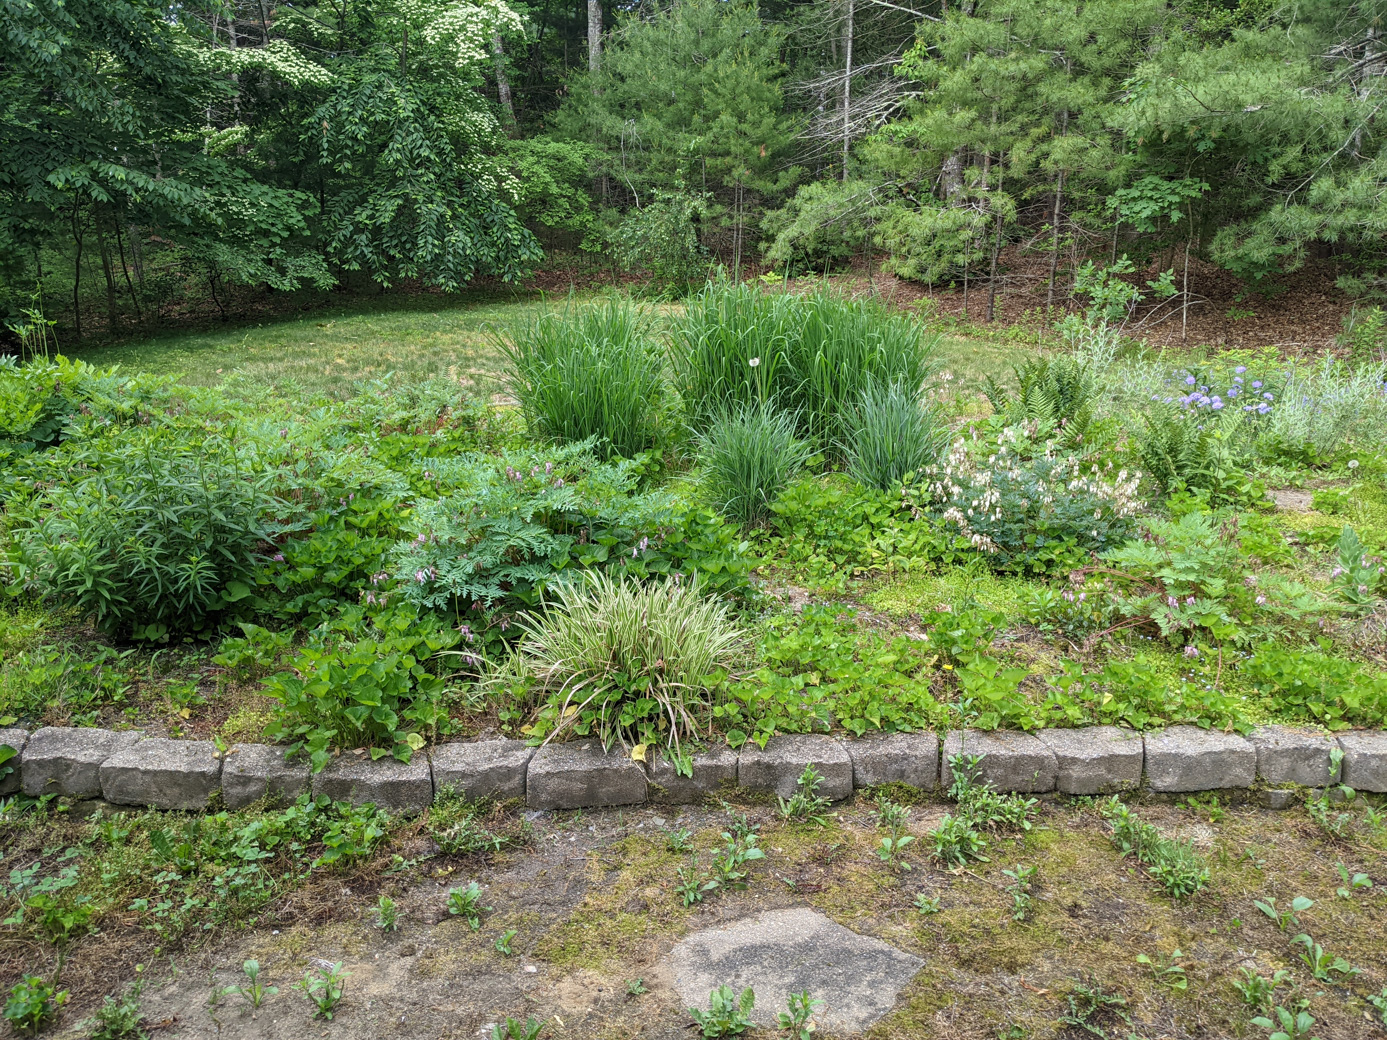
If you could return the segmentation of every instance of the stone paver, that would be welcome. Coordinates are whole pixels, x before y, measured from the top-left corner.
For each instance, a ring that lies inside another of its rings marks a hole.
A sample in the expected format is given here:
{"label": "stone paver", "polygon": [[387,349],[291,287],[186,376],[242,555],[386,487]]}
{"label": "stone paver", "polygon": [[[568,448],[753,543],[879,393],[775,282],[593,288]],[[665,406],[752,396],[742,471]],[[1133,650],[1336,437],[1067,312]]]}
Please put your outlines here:
{"label": "stone paver", "polygon": [[935,790],[939,781],[939,740],[933,733],[896,733],[865,736],[848,742],[847,746],[853,765],[853,783],[857,789],[893,782],[903,783],[927,792]]}
{"label": "stone paver", "polygon": [[942,783],[947,788],[955,779],[948,759],[961,753],[970,756],[981,756],[978,780],[1002,792],[1039,793],[1055,791],[1058,765],[1055,753],[1035,736],[1015,731],[969,731],[950,731],[945,738],[943,749]]}
{"label": "stone paver", "polygon": [[143,734],[133,731],[117,732],[93,728],[46,727],[32,733],[25,748],[21,771],[23,792],[31,797],[54,794],[76,798],[95,798],[101,795],[100,766],[115,753],[139,741]]}
{"label": "stone paver", "polygon": [[0,771],[9,768],[9,772],[0,777],[0,796],[6,796],[16,793],[20,787],[23,752],[29,737],[29,732],[22,728],[0,728],[0,745],[11,747],[17,753],[0,766]]}
{"label": "stone paver", "polygon": [[1338,736],[1338,742],[1344,753],[1341,769],[1341,782],[1358,791],[1379,793],[1387,792],[1387,731],[1378,730],[1343,733]]}
{"label": "stone paver", "polygon": [[369,756],[344,753],[333,760],[312,779],[312,792],[315,797],[325,794],[334,801],[343,801],[358,805],[372,803],[381,808],[393,811],[421,811],[431,804],[433,797],[432,777],[427,757],[422,753],[416,753],[409,763],[402,763],[392,757],[372,761]]}
{"label": "stone paver", "polygon": [[457,794],[471,801],[488,798],[500,801],[525,799],[526,775],[534,750],[523,741],[498,739],[465,743],[442,744],[433,749],[431,755],[435,792],[439,794],[450,788]]}
{"label": "stone paver", "polygon": [[1140,734],[1114,726],[1095,726],[1078,729],[1043,729],[1038,732],[1037,737],[1055,756],[1057,767],[1056,790],[1064,794],[1089,796],[1136,789],[1140,786],[1144,757],[1144,744]]}
{"label": "stone paver", "polygon": [[551,744],[536,749],[528,768],[526,783],[526,802],[532,809],[560,809],[637,804],[647,801],[648,785],[645,770],[617,746],[607,754],[598,740]]}
{"label": "stone paver", "polygon": [[739,756],[732,748],[722,745],[692,755],[692,778],[679,775],[669,755],[659,750],[649,751],[648,768],[650,784],[650,801],[663,804],[697,804],[726,786],[736,786]]}
{"label": "stone paver", "polygon": [[773,793],[787,800],[794,794],[798,780],[809,764],[813,764],[823,779],[817,793],[834,802],[849,797],[853,789],[853,762],[843,742],[827,736],[813,735],[784,735],[771,738],[764,749],[751,742],[741,747],[738,768],[738,785],[748,790]]}
{"label": "stone paver", "polygon": [[1153,791],[1174,793],[1249,787],[1256,781],[1257,753],[1253,744],[1241,736],[1205,730],[1190,726],[1173,726],[1163,731],[1145,735],[1145,765],[1148,783]]}
{"label": "stone paver", "polygon": [[228,808],[237,809],[264,798],[275,804],[288,804],[311,791],[310,765],[306,754],[301,753],[292,761],[286,760],[284,748],[257,744],[238,744],[231,747],[223,764],[222,779],[222,798]]}
{"label": "stone paver", "polygon": [[1257,775],[1263,782],[1274,785],[1295,784],[1306,786],[1325,786],[1333,782],[1330,751],[1337,746],[1332,737],[1310,730],[1284,726],[1263,726],[1254,731],[1250,738],[1256,751]]}
{"label": "stone paver", "polygon": [[118,751],[102,763],[99,772],[103,797],[112,804],[154,807],[169,810],[202,810],[219,789],[222,763],[212,742],[146,738]]}
{"label": "stone paver", "polygon": [[859,935],[808,908],[766,911],[723,927],[708,929],[690,935],[673,948],[666,963],[683,1004],[707,1009],[711,990],[729,984],[739,995],[746,986],[754,989],[756,1001],[750,1016],[758,1025],[774,1027],[778,1012],[785,1010],[790,994],[808,990],[811,997],[824,1002],[813,1017],[822,1031],[836,1035],[859,1033],[892,1010],[901,989],[908,984],[925,962],[875,938]]}

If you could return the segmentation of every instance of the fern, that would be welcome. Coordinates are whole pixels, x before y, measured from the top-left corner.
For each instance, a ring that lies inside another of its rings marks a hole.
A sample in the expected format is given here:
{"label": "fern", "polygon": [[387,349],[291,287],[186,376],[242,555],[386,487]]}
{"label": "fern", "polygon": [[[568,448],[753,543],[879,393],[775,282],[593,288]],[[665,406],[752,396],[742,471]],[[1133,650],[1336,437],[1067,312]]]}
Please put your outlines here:
{"label": "fern", "polygon": [[1043,429],[1059,431],[1074,443],[1081,442],[1094,421],[1095,381],[1078,362],[1068,357],[1032,359],[1012,369],[1017,385],[1013,392],[989,375],[984,391],[996,414],[1004,416],[1008,426],[1028,421],[1037,424]]}

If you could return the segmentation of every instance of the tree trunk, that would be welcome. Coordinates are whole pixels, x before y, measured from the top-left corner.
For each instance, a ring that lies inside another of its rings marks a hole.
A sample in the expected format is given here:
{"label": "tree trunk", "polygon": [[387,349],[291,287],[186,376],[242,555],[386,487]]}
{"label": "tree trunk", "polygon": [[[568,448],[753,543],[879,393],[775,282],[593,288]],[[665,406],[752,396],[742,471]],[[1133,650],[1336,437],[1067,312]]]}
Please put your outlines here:
{"label": "tree trunk", "polygon": [[98,220],[96,229],[97,233],[99,250],[106,287],[108,315],[108,332],[115,332],[119,325],[119,320],[115,281],[106,238]]}
{"label": "tree trunk", "polygon": [[516,119],[512,100],[511,89],[506,70],[506,62],[502,39],[498,31],[492,36],[492,45],[499,102],[507,116],[510,123],[515,123]]}
{"label": "tree trunk", "polygon": [[963,149],[960,148],[951,153],[946,159],[942,167],[942,177],[945,203],[951,206],[958,205],[961,201],[963,190]]}
{"label": "tree trunk", "polygon": [[119,222],[115,222],[115,230],[120,260],[125,282],[129,291],[136,314],[137,322],[143,323],[142,312],[131,278],[129,269],[127,265],[123,240],[121,233]]}
{"label": "tree trunk", "polygon": [[603,22],[602,8],[600,0],[588,0],[587,6],[588,18],[588,68],[590,73],[596,73],[601,63],[601,41]]}
{"label": "tree trunk", "polygon": [[84,237],[81,227],[80,216],[80,204],[75,202],[72,217],[72,228],[75,245],[73,292],[75,331],[77,339],[82,339],[80,300],[79,294],[82,266],[83,245]]}
{"label": "tree trunk", "polygon": [[[1053,308],[1055,283],[1058,263],[1059,233],[1065,177],[1065,170],[1062,165],[1058,172],[1053,203],[1051,245],[1051,254],[1047,290],[1047,314]],[[1061,124],[1061,137],[1067,135],[1068,109],[1062,111]]]}
{"label": "tree trunk", "polygon": [[841,180],[845,183],[848,179],[848,167],[851,138],[851,81],[853,66],[853,45],[855,0],[846,0],[846,16],[844,38],[844,47],[845,59],[842,104],[843,135],[842,142],[842,163]]}

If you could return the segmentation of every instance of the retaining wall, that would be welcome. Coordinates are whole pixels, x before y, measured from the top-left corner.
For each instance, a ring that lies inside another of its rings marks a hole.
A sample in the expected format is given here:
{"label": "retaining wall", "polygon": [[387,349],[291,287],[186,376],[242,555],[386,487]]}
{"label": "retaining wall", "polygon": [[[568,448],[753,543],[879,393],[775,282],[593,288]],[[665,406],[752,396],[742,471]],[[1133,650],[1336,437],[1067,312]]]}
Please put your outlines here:
{"label": "retaining wall", "polygon": [[788,796],[807,765],[813,763],[824,778],[820,793],[834,801],[849,797],[853,790],[895,781],[928,790],[951,783],[950,755],[980,755],[980,777],[1000,791],[1090,796],[1144,790],[1160,793],[1243,790],[1277,809],[1298,801],[1301,790],[1342,783],[1362,792],[1387,792],[1387,731],[1358,731],[1333,736],[1289,727],[1264,727],[1245,737],[1181,726],[1146,734],[1100,726],[1029,734],[1011,731],[953,731],[938,739],[934,734],[883,734],[854,739],[802,735],[774,737],[765,747],[715,748],[694,756],[692,777],[682,776],[656,751],[645,764],[618,753],[605,754],[597,741],[577,741],[534,748],[513,739],[444,744],[417,754],[409,764],[350,751],[337,756],[323,772],[310,776],[307,760],[287,761],[281,748],[252,744],[233,745],[221,756],[211,742],[146,738],[141,733],[58,727],[0,730],[0,743],[16,748],[15,771],[0,779],[0,793],[98,798],[114,804],[185,810],[204,808],[220,795],[221,804],[235,809],[263,798],[282,803],[307,793],[399,811],[424,809],[444,789],[472,798],[520,799],[534,809],[569,809],[656,803],[693,803],[728,787]]}

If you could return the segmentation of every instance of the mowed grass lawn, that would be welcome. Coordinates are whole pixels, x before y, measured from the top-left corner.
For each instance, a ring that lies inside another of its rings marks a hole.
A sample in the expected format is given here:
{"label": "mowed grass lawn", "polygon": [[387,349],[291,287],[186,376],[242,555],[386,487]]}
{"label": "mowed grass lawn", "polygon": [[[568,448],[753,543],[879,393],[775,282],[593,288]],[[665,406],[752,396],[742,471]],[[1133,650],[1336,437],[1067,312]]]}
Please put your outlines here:
{"label": "mowed grass lawn", "polygon": [[[343,307],[295,319],[164,334],[118,344],[66,351],[69,355],[99,366],[119,365],[123,370],[175,375],[188,385],[215,386],[234,379],[312,395],[348,396],[357,382],[392,374],[409,382],[437,376],[471,380],[482,393],[495,394],[503,389],[504,360],[495,337],[549,309],[566,307],[567,298],[518,292],[508,299],[492,295],[472,300],[394,297],[377,303],[354,301]],[[946,393],[978,389],[988,375],[1001,376],[1035,347],[947,335],[940,340],[938,359],[949,377]],[[679,311],[678,305],[654,307],[658,321],[667,321]]]}

